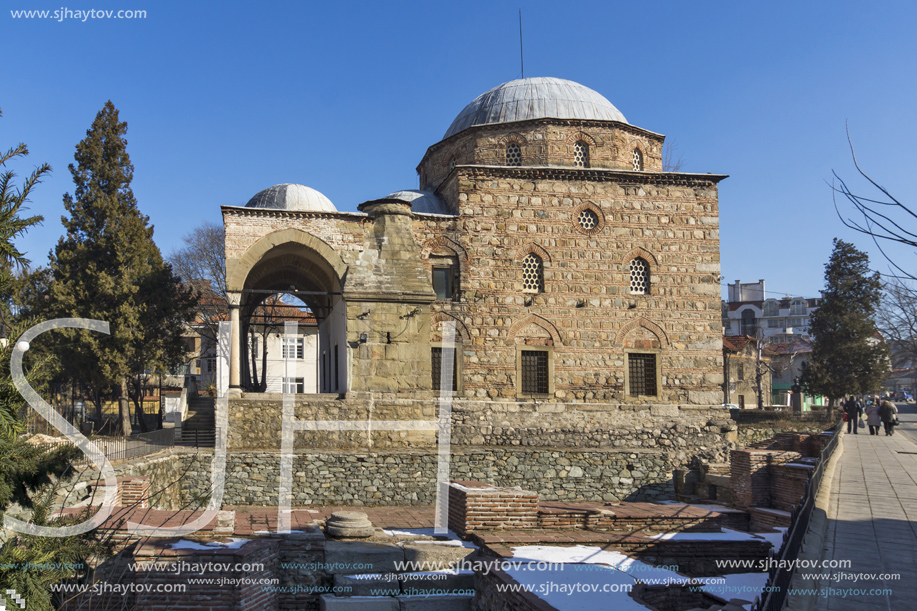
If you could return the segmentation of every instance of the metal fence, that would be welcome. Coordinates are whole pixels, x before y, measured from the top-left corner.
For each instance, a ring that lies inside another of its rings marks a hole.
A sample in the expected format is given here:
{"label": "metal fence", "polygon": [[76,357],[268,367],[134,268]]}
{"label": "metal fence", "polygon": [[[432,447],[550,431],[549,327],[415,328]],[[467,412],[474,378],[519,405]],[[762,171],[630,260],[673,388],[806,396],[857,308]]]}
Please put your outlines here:
{"label": "metal fence", "polygon": [[[125,437],[95,437],[91,440],[105,455],[112,462],[134,459],[149,455],[174,446],[175,442],[174,428],[166,428],[145,433],[141,433]],[[82,454],[73,461],[73,466],[81,468],[93,466],[91,462],[85,455]],[[58,442],[36,444],[47,449],[52,449],[69,442],[64,437]]]}
{"label": "metal fence", "polygon": [[827,463],[838,443],[843,422],[841,421],[834,427],[832,438],[821,451],[818,463],[807,482],[804,494],[799,504],[793,507],[790,526],[784,534],[783,541],[779,554],[779,562],[772,551],[769,557],[769,578],[763,592],[764,598],[756,597],[751,611],[781,611],[786,601],[788,591],[794,572],[793,566],[808,528],[816,498]]}

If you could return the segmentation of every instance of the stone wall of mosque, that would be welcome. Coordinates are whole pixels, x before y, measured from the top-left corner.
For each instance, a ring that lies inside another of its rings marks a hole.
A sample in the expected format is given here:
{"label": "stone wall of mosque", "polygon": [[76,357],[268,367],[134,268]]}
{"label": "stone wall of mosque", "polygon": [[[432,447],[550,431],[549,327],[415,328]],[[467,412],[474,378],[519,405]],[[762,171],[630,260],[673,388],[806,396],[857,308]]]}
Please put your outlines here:
{"label": "stone wall of mosque", "polygon": [[[460,167],[445,187],[462,215],[458,221],[415,220],[414,231],[423,256],[453,254],[461,266],[461,299],[434,302],[432,331],[436,342],[441,320],[457,320],[462,374],[461,397],[502,400],[518,397],[518,346],[535,346],[552,350],[553,384],[550,394],[537,399],[561,401],[721,404],[722,394],[718,205],[716,179],[629,174],[602,170]],[[656,353],[659,381],[656,394],[639,399],[629,397],[627,365],[629,352]],[[533,253],[543,264],[543,285],[538,292],[527,292],[525,258]],[[642,294],[632,290],[630,267],[636,257],[649,264],[648,287]]]}

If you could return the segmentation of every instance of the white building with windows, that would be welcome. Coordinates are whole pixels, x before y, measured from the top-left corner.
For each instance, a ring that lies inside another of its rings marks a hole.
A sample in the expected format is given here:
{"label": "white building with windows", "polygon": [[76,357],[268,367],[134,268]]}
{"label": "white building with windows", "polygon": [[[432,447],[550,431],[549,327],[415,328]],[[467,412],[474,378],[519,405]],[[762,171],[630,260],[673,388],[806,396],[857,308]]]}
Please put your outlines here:
{"label": "white building with windows", "polygon": [[722,314],[724,335],[733,335],[756,336],[760,328],[765,338],[779,343],[792,342],[798,339],[809,339],[809,317],[821,304],[822,298],[787,297],[779,298],[766,297],[765,281],[762,279],[754,283],[742,283],[738,280],[733,284],[728,285],[728,300],[722,303]]}

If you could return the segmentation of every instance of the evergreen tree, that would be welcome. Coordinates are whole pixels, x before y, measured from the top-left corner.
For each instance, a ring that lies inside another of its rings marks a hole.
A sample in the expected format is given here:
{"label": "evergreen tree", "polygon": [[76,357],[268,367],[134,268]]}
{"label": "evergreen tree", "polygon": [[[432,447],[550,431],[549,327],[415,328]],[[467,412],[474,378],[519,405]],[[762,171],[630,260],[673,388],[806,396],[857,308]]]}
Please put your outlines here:
{"label": "evergreen tree", "polygon": [[75,185],[74,194],[65,194],[64,205],[70,216],[61,218],[67,233],[58,242],[50,264],[53,275],[46,314],[50,317],[80,317],[108,321],[111,335],[76,330],[56,331],[64,341],[57,342],[67,374],[90,385],[99,421],[103,393],[118,388],[122,432],[126,435],[131,432],[127,384],[128,376],[144,367],[161,369],[175,364],[182,354],[181,333],[183,325],[191,316],[193,300],[189,290],[182,287],[153,241],[153,229],[139,210],[130,185],[134,173],[124,137],[128,125],[119,120],[118,111],[109,100],[98,114],[86,136],[76,147],[75,163],[69,166]]}
{"label": "evergreen tree", "polygon": [[[27,146],[20,144],[0,156],[0,166],[4,167],[0,180],[0,312],[4,335],[8,341],[0,345],[0,523],[11,506],[31,513],[31,521],[36,524],[51,525],[47,515],[51,496],[42,496],[37,491],[51,482],[51,476],[59,477],[69,468],[70,460],[79,453],[75,447],[66,445],[55,451],[29,444],[21,434],[26,429],[19,416],[25,402],[12,383],[10,371],[10,360],[15,340],[37,320],[16,320],[13,310],[14,271],[27,265],[25,256],[12,241],[43,218],[39,216],[20,217],[31,190],[51,168],[43,163],[26,178],[21,187],[14,187],[14,173],[4,168],[8,161],[28,154]],[[50,611],[56,607],[52,600],[51,585],[65,579],[85,576],[90,556],[100,557],[106,551],[91,535],[63,538],[15,536],[0,532],[0,590],[0,596],[5,597],[7,590],[11,589],[24,596],[30,610]],[[48,359],[41,359],[36,363],[27,352],[26,379],[38,390],[46,376],[44,366]],[[81,565],[83,570],[65,569],[61,563],[68,562],[73,566]]]}
{"label": "evergreen tree", "polygon": [[844,395],[859,395],[876,391],[888,376],[890,361],[887,347],[878,334],[874,316],[883,295],[879,272],[870,273],[868,256],[847,242],[835,238],[833,254],[825,267],[825,287],[822,304],[810,317],[810,329],[814,342],[812,357],[802,377],[803,385],[811,391],[829,397],[829,409]]}

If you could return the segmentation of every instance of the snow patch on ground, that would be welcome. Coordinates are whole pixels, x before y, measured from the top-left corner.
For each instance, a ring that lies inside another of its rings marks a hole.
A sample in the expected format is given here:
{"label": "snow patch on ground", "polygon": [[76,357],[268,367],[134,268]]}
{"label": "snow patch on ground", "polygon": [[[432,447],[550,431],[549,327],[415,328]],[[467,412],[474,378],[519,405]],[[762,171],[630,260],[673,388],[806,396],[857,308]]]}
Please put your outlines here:
{"label": "snow patch on ground", "polygon": [[[531,592],[561,611],[583,611],[587,609],[611,609],[626,611],[647,611],[646,607],[638,603],[627,592],[637,581],[661,583],[683,583],[693,581],[707,584],[706,591],[726,600],[737,598],[752,601],[760,594],[768,579],[768,573],[748,573],[728,575],[721,577],[689,578],[665,567],[656,567],[628,557],[622,553],[591,546],[556,547],[552,546],[522,546],[513,548],[514,556],[509,562],[520,563],[503,569],[523,586],[529,587]],[[782,537],[782,533],[764,533],[757,535],[732,531],[719,533],[683,533],[693,535],[721,535],[713,540],[743,540],[757,538]]]}
{"label": "snow patch on ground", "polygon": [[211,551],[221,549],[240,549],[245,543],[249,542],[249,539],[237,538],[231,538],[225,542],[212,542],[203,544],[198,542],[181,539],[175,543],[170,544],[170,548],[174,550],[185,549],[203,551]]}

